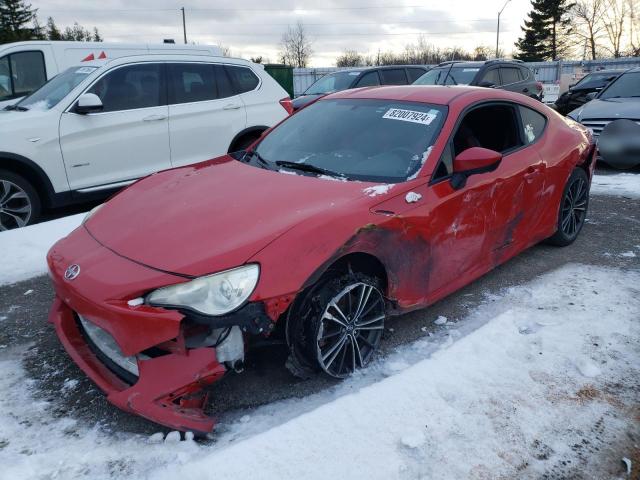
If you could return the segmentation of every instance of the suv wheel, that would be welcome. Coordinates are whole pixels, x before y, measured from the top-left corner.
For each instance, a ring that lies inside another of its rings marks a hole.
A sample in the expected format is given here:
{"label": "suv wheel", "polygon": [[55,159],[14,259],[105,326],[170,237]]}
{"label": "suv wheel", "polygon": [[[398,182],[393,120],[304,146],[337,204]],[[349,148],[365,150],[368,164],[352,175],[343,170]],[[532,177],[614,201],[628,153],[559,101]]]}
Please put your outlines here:
{"label": "suv wheel", "polygon": [[38,194],[31,184],[21,176],[5,170],[0,170],[0,231],[9,230],[26,226],[35,222],[39,218],[41,207],[41,203]]}

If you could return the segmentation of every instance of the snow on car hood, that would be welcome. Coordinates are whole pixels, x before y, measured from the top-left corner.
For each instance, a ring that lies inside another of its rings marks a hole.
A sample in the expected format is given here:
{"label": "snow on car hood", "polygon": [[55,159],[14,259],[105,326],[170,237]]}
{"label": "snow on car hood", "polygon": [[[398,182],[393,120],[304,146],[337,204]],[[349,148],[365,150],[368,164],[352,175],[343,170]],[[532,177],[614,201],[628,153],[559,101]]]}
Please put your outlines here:
{"label": "snow on car hood", "polygon": [[587,119],[634,119],[632,120],[640,119],[640,98],[615,98],[604,100],[595,99],[586,104],[570,114],[571,117],[581,121]]}
{"label": "snow on car hood", "polygon": [[301,222],[330,208],[335,208],[358,199],[366,204],[377,202],[362,192],[367,183],[335,181],[308,176],[283,174],[279,172],[257,168],[226,157],[212,161],[158,173],[141,180],[113,198],[87,221],[85,226],[96,240],[120,255],[140,263],[169,272],[198,276],[231,268],[242,264],[285,232]]}

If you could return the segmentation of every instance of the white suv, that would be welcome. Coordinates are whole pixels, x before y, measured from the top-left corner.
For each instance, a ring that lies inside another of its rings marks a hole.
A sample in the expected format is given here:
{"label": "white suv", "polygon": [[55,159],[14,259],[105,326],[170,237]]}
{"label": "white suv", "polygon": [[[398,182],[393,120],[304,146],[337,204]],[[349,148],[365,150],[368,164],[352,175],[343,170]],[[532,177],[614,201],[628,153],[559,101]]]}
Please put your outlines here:
{"label": "white suv", "polygon": [[291,102],[285,90],[259,65],[239,59],[193,55],[163,55],[153,54],[118,58],[110,61],[93,61],[65,70],[22,101],[0,112],[0,231],[23,226],[36,221],[41,210],[103,197],[141,177],[163,169],[195,163],[246,148],[266,130],[291,113]]}

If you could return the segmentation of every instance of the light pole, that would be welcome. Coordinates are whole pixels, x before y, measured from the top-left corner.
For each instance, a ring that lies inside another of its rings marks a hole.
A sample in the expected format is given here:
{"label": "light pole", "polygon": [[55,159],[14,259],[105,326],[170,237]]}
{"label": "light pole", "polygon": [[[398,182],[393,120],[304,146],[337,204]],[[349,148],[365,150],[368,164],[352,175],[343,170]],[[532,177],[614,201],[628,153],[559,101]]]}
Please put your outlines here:
{"label": "light pole", "polygon": [[187,44],[186,22],[185,15],[185,8],[183,7],[181,7],[182,19],[183,24],[183,28],[184,44]]}
{"label": "light pole", "polygon": [[502,8],[498,13],[497,26],[496,46],[496,50],[495,55],[497,59],[499,56],[499,44],[500,24],[500,17],[507,5],[511,0],[506,0],[506,1]]}

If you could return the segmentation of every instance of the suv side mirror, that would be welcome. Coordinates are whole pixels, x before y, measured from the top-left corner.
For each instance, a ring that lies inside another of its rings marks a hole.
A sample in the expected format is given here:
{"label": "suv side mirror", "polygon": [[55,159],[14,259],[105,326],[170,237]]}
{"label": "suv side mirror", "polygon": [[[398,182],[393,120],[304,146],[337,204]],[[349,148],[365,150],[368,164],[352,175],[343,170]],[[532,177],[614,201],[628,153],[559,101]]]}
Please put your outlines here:
{"label": "suv side mirror", "polygon": [[496,151],[480,147],[473,147],[465,150],[455,157],[453,164],[453,174],[451,178],[451,184],[454,189],[463,188],[466,184],[466,179],[471,175],[489,172],[496,169],[503,157],[501,153]]}
{"label": "suv side mirror", "polygon": [[493,88],[495,87],[495,83],[486,80],[482,80],[478,85],[481,87],[489,88]]}
{"label": "suv side mirror", "polygon": [[87,114],[92,113],[99,112],[103,110],[103,106],[102,102],[98,96],[94,94],[90,93],[85,93],[79,97],[75,107],[74,111],[79,114]]}
{"label": "suv side mirror", "polygon": [[587,93],[585,97],[587,101],[591,101],[591,100],[595,99],[595,98],[599,92],[595,91],[597,92],[591,92]]}

